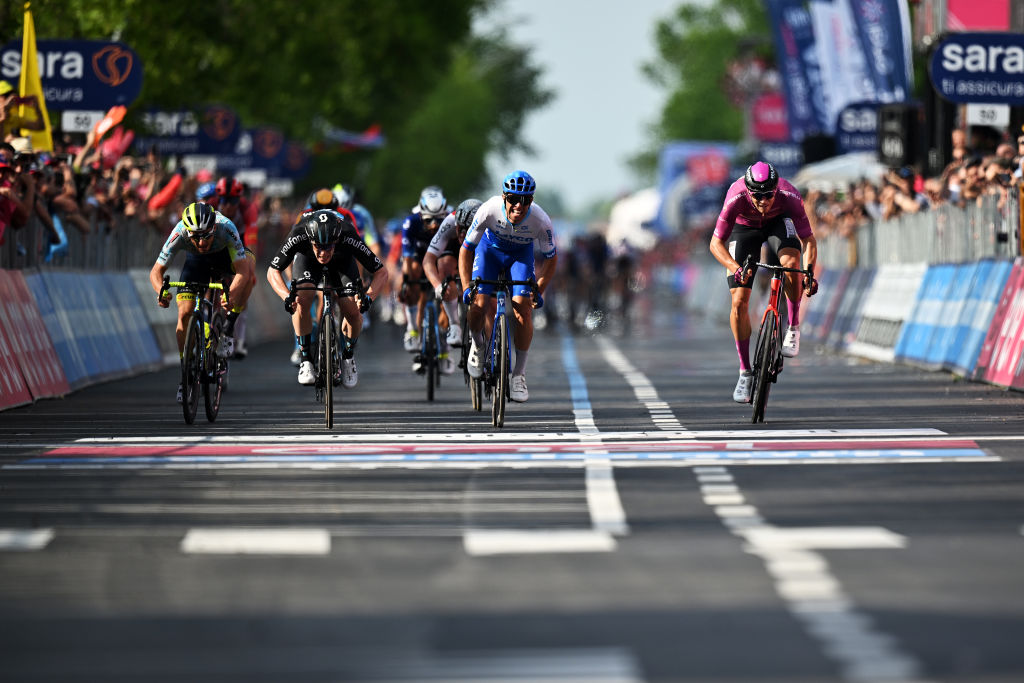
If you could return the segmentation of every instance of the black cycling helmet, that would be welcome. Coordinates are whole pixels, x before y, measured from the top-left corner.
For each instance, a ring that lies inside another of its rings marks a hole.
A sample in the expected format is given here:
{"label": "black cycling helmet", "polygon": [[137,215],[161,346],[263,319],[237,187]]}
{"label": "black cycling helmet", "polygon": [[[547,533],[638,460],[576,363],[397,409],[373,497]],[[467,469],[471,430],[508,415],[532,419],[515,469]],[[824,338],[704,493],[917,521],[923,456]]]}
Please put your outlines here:
{"label": "black cycling helmet", "polygon": [[211,234],[214,230],[216,226],[216,217],[215,212],[211,206],[202,202],[196,202],[189,205],[184,209],[181,219],[188,233],[191,238],[199,238]]}
{"label": "black cycling helmet", "polygon": [[472,198],[465,200],[459,204],[455,212],[456,218],[456,224],[457,228],[464,230],[468,229],[472,223],[478,210],[482,203],[479,199]]}
{"label": "black cycling helmet", "polygon": [[748,168],[744,177],[745,185],[748,192],[764,194],[774,193],[778,185],[779,177],[777,172],[773,165],[769,163],[761,161],[757,161]]}
{"label": "black cycling helmet", "polygon": [[312,244],[323,247],[335,244],[340,238],[345,228],[346,220],[335,211],[327,209],[321,209],[308,214],[303,219],[303,230]]}
{"label": "black cycling helmet", "polygon": [[335,195],[328,188],[321,188],[313,192],[309,197],[307,203],[310,209],[316,210],[323,209],[329,209],[336,210],[339,206],[339,202]]}

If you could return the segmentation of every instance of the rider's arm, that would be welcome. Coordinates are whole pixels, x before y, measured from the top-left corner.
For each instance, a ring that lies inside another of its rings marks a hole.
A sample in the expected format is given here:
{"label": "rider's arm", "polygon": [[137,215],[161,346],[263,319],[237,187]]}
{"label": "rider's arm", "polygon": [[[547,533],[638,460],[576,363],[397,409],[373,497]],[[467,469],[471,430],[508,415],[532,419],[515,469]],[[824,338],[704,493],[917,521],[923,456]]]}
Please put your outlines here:
{"label": "rider's arm", "polygon": [[295,251],[302,238],[294,226],[287,239],[271,262],[267,272],[267,279],[273,290],[284,301],[289,294],[289,289],[282,274],[292,263]]}
{"label": "rider's arm", "polygon": [[803,260],[804,268],[811,269],[815,266],[817,259],[817,244],[816,239],[813,234],[803,240]]}
{"label": "rider's arm", "polygon": [[717,236],[712,236],[710,244],[710,248],[711,254],[715,257],[717,261],[727,269],[730,273],[734,273],[741,266],[730,254],[724,240]]}
{"label": "rider's arm", "polygon": [[475,245],[468,246],[465,242],[460,249],[459,256],[459,273],[463,288],[469,288],[472,284],[472,280],[473,262],[475,254]]}
{"label": "rider's arm", "polygon": [[152,287],[156,293],[160,294],[163,286],[163,279],[168,266],[157,261],[154,264],[150,272],[149,279]]}
{"label": "rider's arm", "polygon": [[382,291],[387,289],[388,273],[386,268],[382,267],[373,273],[370,285],[366,291],[367,296],[372,300],[376,300]]}
{"label": "rider's arm", "polygon": [[289,288],[284,279],[282,271],[272,267],[268,267],[266,278],[272,289],[282,300],[286,299],[289,293]]}
{"label": "rider's arm", "polygon": [[429,251],[424,256],[422,263],[424,274],[430,282],[432,286],[437,287],[442,281],[437,269],[437,256]]}
{"label": "rider's arm", "polygon": [[538,289],[542,295],[549,285],[551,280],[555,273],[557,267],[558,255],[555,253],[544,259],[538,272],[537,283]]}

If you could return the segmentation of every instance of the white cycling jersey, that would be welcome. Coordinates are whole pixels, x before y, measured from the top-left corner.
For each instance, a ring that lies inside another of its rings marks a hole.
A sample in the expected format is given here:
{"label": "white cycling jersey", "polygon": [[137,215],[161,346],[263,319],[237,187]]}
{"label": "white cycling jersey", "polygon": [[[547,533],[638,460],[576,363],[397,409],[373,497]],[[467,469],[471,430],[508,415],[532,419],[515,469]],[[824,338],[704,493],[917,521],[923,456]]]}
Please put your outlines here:
{"label": "white cycling jersey", "polygon": [[439,257],[445,250],[451,240],[455,239],[457,235],[456,224],[456,215],[453,211],[445,217],[431,241],[428,247],[427,252]]}
{"label": "white cycling jersey", "polygon": [[538,244],[541,254],[546,258],[553,256],[556,251],[553,235],[552,221],[546,212],[536,203],[532,203],[524,219],[517,224],[513,224],[509,221],[505,212],[505,201],[501,195],[495,195],[484,202],[478,210],[465,240],[466,245],[477,245],[485,234],[489,243],[496,246],[500,249],[512,251],[534,242]]}

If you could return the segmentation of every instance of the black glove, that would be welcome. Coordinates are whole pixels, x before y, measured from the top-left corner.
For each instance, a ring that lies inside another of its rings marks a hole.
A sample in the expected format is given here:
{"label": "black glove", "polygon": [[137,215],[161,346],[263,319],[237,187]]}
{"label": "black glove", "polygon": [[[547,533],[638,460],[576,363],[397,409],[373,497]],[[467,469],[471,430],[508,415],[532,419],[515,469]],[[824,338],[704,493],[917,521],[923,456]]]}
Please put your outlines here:
{"label": "black glove", "polygon": [[533,308],[536,309],[542,309],[544,301],[542,294],[538,290],[533,293],[534,297],[534,301]]}
{"label": "black glove", "polygon": [[360,313],[364,313],[368,311],[372,305],[373,301],[368,295],[364,294],[360,297],[359,309]]}
{"label": "black glove", "polygon": [[804,288],[806,296],[810,297],[817,293],[818,289],[818,282],[815,278],[811,277],[805,276],[803,283]]}
{"label": "black glove", "polygon": [[295,311],[295,299],[291,296],[287,296],[284,301],[284,308],[289,314],[293,314]]}

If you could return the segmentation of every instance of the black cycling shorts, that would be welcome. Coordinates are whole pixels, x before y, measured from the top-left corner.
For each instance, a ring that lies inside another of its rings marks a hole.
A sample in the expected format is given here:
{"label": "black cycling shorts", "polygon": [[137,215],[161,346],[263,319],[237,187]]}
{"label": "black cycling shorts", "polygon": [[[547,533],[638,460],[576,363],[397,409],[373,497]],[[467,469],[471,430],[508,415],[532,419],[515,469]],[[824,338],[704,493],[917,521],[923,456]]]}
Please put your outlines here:
{"label": "black cycling shorts", "polygon": [[[327,285],[335,287],[344,287],[356,281],[359,277],[359,271],[357,261],[349,254],[336,254],[328,264],[327,279]],[[308,256],[300,251],[294,257],[292,267],[292,277],[299,283],[312,283],[319,284],[323,270],[323,265],[313,257]]]}
{"label": "black cycling shorts", "polygon": [[[769,221],[762,227],[758,228],[736,224],[733,229],[726,245],[731,256],[742,266],[748,256],[752,256],[755,262],[760,259],[762,245],[767,243],[776,256],[780,250],[786,248],[801,249],[801,241],[797,235],[794,223],[789,217],[777,216]],[[735,280],[733,275],[729,274],[727,278],[730,289],[741,286],[750,289],[755,278],[751,277],[745,285],[739,285]],[[753,268],[755,275],[757,270],[756,264]]]}
{"label": "black cycling shorts", "polygon": [[196,254],[186,251],[186,257],[179,279],[184,282],[219,282],[234,276],[234,271],[228,248],[224,248],[218,251],[204,254]]}

